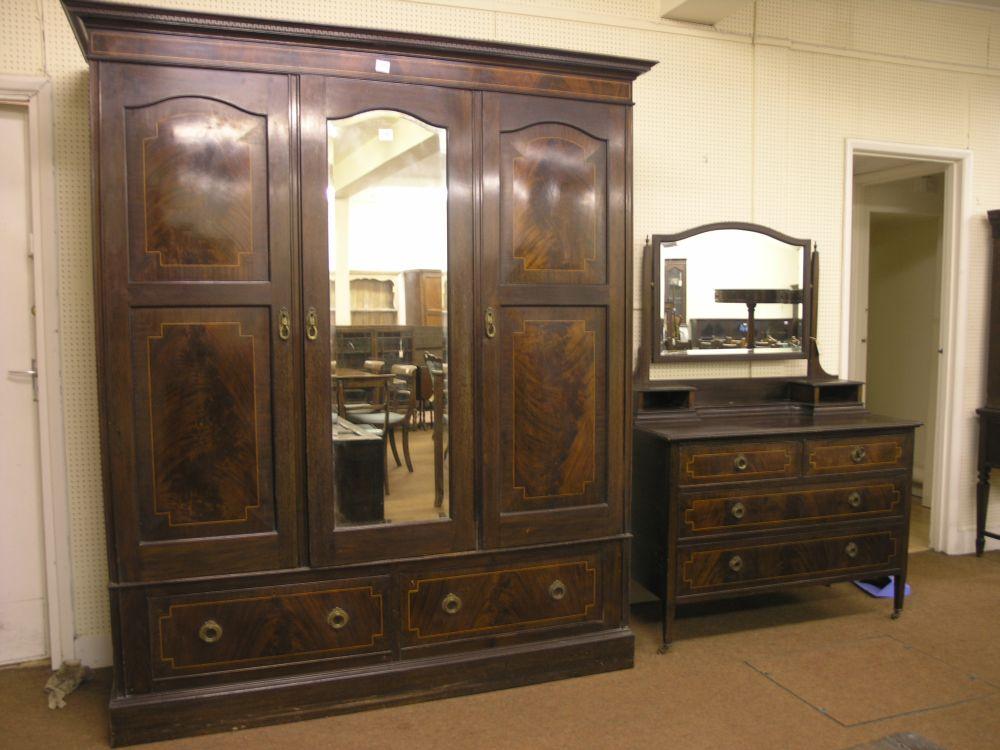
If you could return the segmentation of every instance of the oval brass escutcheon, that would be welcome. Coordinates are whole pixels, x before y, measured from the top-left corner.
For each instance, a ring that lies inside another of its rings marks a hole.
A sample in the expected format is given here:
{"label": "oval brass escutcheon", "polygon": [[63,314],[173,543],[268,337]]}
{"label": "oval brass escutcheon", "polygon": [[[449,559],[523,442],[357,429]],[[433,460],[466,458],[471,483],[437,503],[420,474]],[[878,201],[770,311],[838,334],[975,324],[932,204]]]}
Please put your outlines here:
{"label": "oval brass escutcheon", "polygon": [[866,459],[867,453],[866,449],[862,446],[857,446],[852,450],[851,455],[851,460],[855,463],[860,463]]}
{"label": "oval brass escutcheon", "polygon": [[853,558],[857,557],[858,553],[858,547],[856,543],[852,541],[847,544],[845,548],[845,552],[848,557]]}
{"label": "oval brass escutcheon", "polygon": [[291,324],[291,320],[289,312],[286,307],[281,307],[279,311],[278,320],[278,328],[279,338],[282,340],[288,340],[290,336]]}
{"label": "oval brass escutcheon", "polygon": [[306,318],[306,337],[311,341],[315,341],[318,337],[318,315],[316,309],[313,307],[309,307]]}
{"label": "oval brass escutcheon", "polygon": [[742,570],[743,566],[743,558],[739,555],[733,555],[729,560],[728,565],[731,570],[738,573]]}
{"label": "oval brass escutcheon", "polygon": [[555,600],[560,600],[564,598],[567,592],[567,589],[564,583],[560,580],[556,578],[550,585],[548,590],[551,597]]}
{"label": "oval brass escutcheon", "polygon": [[198,634],[199,638],[204,642],[210,644],[218,642],[221,638],[223,633],[223,629],[221,625],[215,621],[210,619],[204,622],[199,629]]}
{"label": "oval brass escutcheon", "polygon": [[335,607],[327,614],[327,622],[332,629],[339,630],[345,627],[350,622],[350,616],[342,607]]}
{"label": "oval brass escutcheon", "polygon": [[848,496],[847,500],[849,504],[852,508],[856,508],[860,507],[862,501],[862,497],[860,492],[856,491],[852,491]]}
{"label": "oval brass escutcheon", "polygon": [[737,520],[742,519],[745,515],[746,510],[745,505],[741,502],[737,502],[732,505],[730,511],[731,515]]}
{"label": "oval brass escutcheon", "polygon": [[441,605],[443,610],[450,615],[456,614],[462,608],[462,602],[460,598],[453,593],[448,593],[443,599]]}
{"label": "oval brass escutcheon", "polygon": [[749,464],[748,460],[745,455],[741,454],[734,459],[734,466],[735,470],[740,472],[744,471],[748,468]]}

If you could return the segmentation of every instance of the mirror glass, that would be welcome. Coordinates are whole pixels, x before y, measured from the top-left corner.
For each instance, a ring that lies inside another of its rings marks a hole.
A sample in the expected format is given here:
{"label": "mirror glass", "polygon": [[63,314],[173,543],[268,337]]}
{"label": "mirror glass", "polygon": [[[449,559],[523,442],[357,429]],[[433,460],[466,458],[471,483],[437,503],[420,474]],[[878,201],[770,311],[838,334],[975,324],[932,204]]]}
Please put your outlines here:
{"label": "mirror glass", "polygon": [[400,112],[375,110],[328,122],[328,192],[331,390],[336,516],[339,527],[428,521],[448,517],[448,326],[447,303],[448,253],[447,132]]}
{"label": "mirror glass", "polygon": [[709,230],[678,239],[667,236],[654,236],[654,307],[658,324],[654,329],[657,361],[680,359],[695,355],[802,356],[806,248],[752,230],[727,228]]}

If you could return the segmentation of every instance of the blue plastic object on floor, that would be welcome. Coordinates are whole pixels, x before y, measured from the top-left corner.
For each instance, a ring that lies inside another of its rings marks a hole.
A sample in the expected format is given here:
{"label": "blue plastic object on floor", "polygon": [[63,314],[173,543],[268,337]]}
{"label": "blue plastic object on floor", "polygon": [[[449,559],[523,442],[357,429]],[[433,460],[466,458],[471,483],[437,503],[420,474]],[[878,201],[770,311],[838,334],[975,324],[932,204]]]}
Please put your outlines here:
{"label": "blue plastic object on floor", "polygon": [[[891,578],[871,581],[854,581],[854,584],[871,596],[878,598],[892,598],[894,595],[894,590],[895,578]],[[909,596],[911,592],[911,588],[909,584],[905,584],[905,589],[904,596]],[[881,581],[887,581],[884,585]]]}

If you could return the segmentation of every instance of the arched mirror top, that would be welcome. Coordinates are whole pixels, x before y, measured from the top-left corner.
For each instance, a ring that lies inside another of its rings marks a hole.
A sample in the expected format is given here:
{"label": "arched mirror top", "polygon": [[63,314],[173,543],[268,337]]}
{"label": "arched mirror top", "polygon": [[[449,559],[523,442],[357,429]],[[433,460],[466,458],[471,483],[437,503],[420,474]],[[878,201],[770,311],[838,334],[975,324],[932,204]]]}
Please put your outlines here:
{"label": "arched mirror top", "polygon": [[767,227],[746,223],[726,222],[705,225],[674,234],[653,235],[646,247],[645,270],[648,280],[646,306],[648,330],[646,340],[652,363],[689,362],[695,359],[718,361],[724,359],[790,359],[807,358],[811,325],[811,240],[794,238]]}

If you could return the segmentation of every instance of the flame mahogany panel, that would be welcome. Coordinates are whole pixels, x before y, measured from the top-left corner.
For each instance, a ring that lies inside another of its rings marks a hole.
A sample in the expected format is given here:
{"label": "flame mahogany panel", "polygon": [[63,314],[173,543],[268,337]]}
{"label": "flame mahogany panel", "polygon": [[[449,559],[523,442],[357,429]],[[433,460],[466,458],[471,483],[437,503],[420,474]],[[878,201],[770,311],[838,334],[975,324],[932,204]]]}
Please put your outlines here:
{"label": "flame mahogany panel", "polygon": [[133,358],[137,387],[135,394],[136,450],[142,540],[154,540],[229,535],[275,529],[272,481],[271,382],[268,354],[268,315],[263,308],[217,308],[186,310],[143,309],[132,313]]}
{"label": "flame mahogany panel", "polygon": [[501,278],[504,283],[606,284],[607,251],[606,232],[607,195],[607,143],[568,125],[545,123],[501,135],[501,213],[506,219],[501,226]]}
{"label": "flame mahogany panel", "polygon": [[506,334],[501,361],[502,464],[504,468],[503,505],[504,512],[603,503],[606,492],[605,450],[607,389],[604,368],[606,324],[602,308],[516,308],[505,310],[501,322]]}
{"label": "flame mahogany panel", "polygon": [[[344,581],[337,584],[288,586],[172,597],[153,597],[149,599],[153,677],[160,679],[206,672],[253,668],[305,660],[326,659],[387,648],[384,612],[387,601],[387,577],[370,581]],[[221,635],[216,642],[208,643],[198,636],[202,626],[211,620],[221,628]],[[328,620],[335,607],[346,613],[346,622],[335,629]]]}

